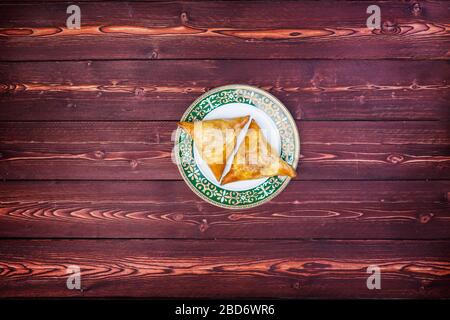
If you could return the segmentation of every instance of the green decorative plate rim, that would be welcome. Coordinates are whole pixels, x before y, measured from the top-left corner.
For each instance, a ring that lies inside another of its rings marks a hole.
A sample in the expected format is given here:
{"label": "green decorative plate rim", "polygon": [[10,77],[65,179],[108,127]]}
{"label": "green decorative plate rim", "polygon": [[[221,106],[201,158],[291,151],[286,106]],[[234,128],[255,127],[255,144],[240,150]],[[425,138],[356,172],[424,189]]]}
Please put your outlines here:
{"label": "green decorative plate rim", "polygon": [[[257,108],[265,112],[275,123],[279,131],[281,139],[281,157],[296,170],[300,151],[300,141],[296,124],[290,113],[283,103],[271,94],[259,88],[247,85],[233,84],[215,88],[205,93],[195,100],[184,113],[180,121],[194,121],[201,120],[210,112],[218,107],[231,103],[243,103]],[[272,177],[255,187],[247,190],[237,191],[228,190],[215,185],[204,176],[195,162],[192,138],[179,127],[176,132],[174,153],[177,166],[185,182],[194,193],[207,202],[219,207],[231,209],[242,209],[256,207],[271,200],[283,190],[290,181],[290,177]]]}

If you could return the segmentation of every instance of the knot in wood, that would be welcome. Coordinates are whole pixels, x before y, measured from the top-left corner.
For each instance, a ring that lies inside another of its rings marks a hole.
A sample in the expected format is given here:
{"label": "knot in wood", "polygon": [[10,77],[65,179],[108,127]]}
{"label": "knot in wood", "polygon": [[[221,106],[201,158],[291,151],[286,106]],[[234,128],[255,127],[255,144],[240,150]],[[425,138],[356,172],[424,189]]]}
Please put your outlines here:
{"label": "knot in wood", "polygon": [[186,12],[182,12],[180,16],[182,26],[183,25],[189,22],[188,16]]}
{"label": "knot in wood", "polygon": [[99,151],[95,151],[94,154],[95,158],[100,159],[104,159],[104,158],[106,154],[104,151],[98,150]]}
{"label": "knot in wood", "polygon": [[420,214],[419,219],[420,223],[425,224],[429,222],[432,218],[435,215],[432,213],[427,213],[425,214]]}
{"label": "knot in wood", "polygon": [[232,221],[236,221],[244,217],[244,215],[240,214],[232,214],[228,216],[228,219]]}
{"label": "knot in wood", "polygon": [[202,219],[202,221],[200,225],[199,224],[199,228],[200,232],[204,233],[209,227],[208,223],[206,219]]}
{"label": "knot in wood", "polygon": [[184,215],[180,213],[178,213],[174,215],[174,220],[177,221],[181,221],[184,217]]}
{"label": "knot in wood", "polygon": [[382,25],[382,33],[385,34],[389,34],[391,35],[396,34],[400,32],[400,28],[394,23],[390,21],[384,21]]}
{"label": "knot in wood", "polygon": [[130,165],[132,169],[135,169],[138,165],[138,161],[134,159],[130,161]]}
{"label": "knot in wood", "polygon": [[400,155],[392,154],[387,157],[387,161],[393,164],[397,164],[402,162],[403,160],[404,162],[404,157]]}
{"label": "knot in wood", "polygon": [[137,88],[134,90],[135,96],[140,96],[144,95],[144,89],[142,88]]}

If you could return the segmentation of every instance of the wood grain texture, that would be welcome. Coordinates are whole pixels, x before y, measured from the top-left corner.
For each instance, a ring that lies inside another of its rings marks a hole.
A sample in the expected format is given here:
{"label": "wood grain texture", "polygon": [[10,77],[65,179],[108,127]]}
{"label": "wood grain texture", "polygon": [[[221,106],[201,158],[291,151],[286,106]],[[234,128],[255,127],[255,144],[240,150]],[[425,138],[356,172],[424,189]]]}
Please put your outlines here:
{"label": "wood grain texture", "polygon": [[[263,1],[81,2],[82,28],[78,31],[65,29],[67,3],[0,3],[0,178],[0,297],[87,297],[322,298],[450,298],[450,110],[449,105],[450,3],[446,1],[385,1],[377,3],[381,8],[382,29],[366,29],[368,1],[327,1]],[[279,196],[258,208],[232,211],[212,206],[196,196],[183,181],[171,158],[173,129],[188,105],[208,89],[233,82],[260,86],[282,100],[298,122],[301,144],[299,175]],[[67,266],[80,265],[82,273],[82,291],[66,289]],[[368,265],[379,265],[382,273],[382,290],[367,290]]]}
{"label": "wood grain texture", "polygon": [[34,62],[0,63],[0,120],[7,120],[112,120],[179,120],[186,109],[197,97],[212,88],[232,83],[242,83],[260,87],[272,93],[283,102],[295,118],[301,120],[450,120],[450,86],[449,82],[450,64],[446,61],[349,61],[291,60],[287,61],[259,60],[220,60],[182,61],[98,61],[68,62]]}
{"label": "wood grain texture", "polygon": [[13,61],[22,60],[109,59],[174,59],[187,58],[191,59],[292,58],[323,58],[330,59],[353,58],[357,59],[392,58],[449,59],[449,45],[448,2],[434,2],[422,1],[419,8],[414,8],[412,2],[401,3],[390,1],[380,3],[383,22],[381,29],[370,30],[366,26],[368,2],[343,2],[327,1],[319,3],[307,1],[303,2],[228,2],[216,1],[212,2],[134,3],[82,3],[82,29],[70,30],[65,27],[67,5],[63,3],[7,5],[0,6],[0,46],[0,59]]}
{"label": "wood grain texture", "polygon": [[[360,297],[369,298],[417,298],[450,297],[450,242],[443,241],[243,241],[109,240],[46,240],[8,241],[0,241],[0,296],[19,297],[74,297],[110,297],[117,296],[140,297],[298,297],[310,298],[319,297],[348,298]],[[368,290],[366,286],[367,275],[366,270],[369,265],[379,265],[382,276],[382,290]],[[71,265],[80,265],[82,291],[66,289],[67,276],[66,268]]]}
{"label": "wood grain texture", "polygon": [[0,184],[0,237],[39,238],[180,238],[216,239],[222,238],[249,239],[253,238],[276,239],[311,238],[344,239],[450,239],[450,202],[445,198],[450,189],[450,181],[338,181],[294,181],[278,196],[265,205],[245,210],[229,210],[213,206],[198,198],[184,183],[175,181],[65,182],[8,182]]}
{"label": "wood grain texture", "polygon": [[[0,178],[5,179],[86,179],[172,180],[181,178],[176,165],[172,162],[171,153],[174,145],[170,138],[176,127],[175,122],[151,122],[4,122],[0,124]],[[321,121],[319,122],[297,122],[300,131],[301,153],[297,179],[305,180],[330,179],[334,180],[363,179],[445,179],[450,177],[449,165],[450,161],[450,126],[448,121],[436,122],[421,121],[405,122],[366,122],[352,121],[333,122]]]}

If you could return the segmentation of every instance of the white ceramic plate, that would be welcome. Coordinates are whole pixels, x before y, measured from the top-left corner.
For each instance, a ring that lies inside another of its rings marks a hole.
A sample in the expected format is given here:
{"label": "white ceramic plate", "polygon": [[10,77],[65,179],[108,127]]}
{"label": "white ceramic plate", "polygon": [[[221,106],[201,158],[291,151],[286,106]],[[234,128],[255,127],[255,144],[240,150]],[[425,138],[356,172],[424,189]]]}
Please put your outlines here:
{"label": "white ceramic plate", "polygon": [[[181,120],[190,122],[200,120],[206,120],[232,118],[250,115],[259,125],[266,139],[288,164],[296,168],[299,154],[299,138],[295,122],[289,112],[281,102],[269,93],[255,87],[240,85],[230,85],[211,90],[200,97],[186,111]],[[218,206],[234,209],[248,208],[263,204],[281,192],[290,180],[289,177],[275,177],[241,181],[220,185],[212,173],[209,167],[200,156],[190,136],[179,128],[176,137],[176,147],[175,151],[177,164],[183,178],[190,188],[205,201]],[[246,126],[238,138],[236,150],[245,135]],[[232,161],[228,161],[223,175],[229,170]],[[233,157],[233,153],[229,160]]]}

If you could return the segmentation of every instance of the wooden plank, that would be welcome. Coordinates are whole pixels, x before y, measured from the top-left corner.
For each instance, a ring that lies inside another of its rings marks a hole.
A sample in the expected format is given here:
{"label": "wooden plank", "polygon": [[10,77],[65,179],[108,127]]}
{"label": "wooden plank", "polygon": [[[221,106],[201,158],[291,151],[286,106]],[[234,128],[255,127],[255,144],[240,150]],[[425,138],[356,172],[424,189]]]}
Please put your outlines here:
{"label": "wooden plank", "polygon": [[53,238],[187,238],[210,239],[223,238],[246,239],[284,239],[307,238],[348,239],[450,239],[450,202],[445,198],[450,189],[450,181],[304,181],[294,181],[278,196],[263,206],[244,210],[229,210],[212,206],[199,198],[181,181],[129,181],[107,182],[103,181],[41,182],[22,182],[8,182],[0,184],[0,237]]}
{"label": "wooden plank", "polygon": [[2,5],[0,9],[0,59],[9,61],[26,60],[109,59],[210,59],[214,58],[233,59],[252,58],[273,59],[295,58],[358,59],[389,58],[448,59],[449,42],[448,1],[435,2],[421,1],[420,8],[414,8],[412,3],[403,3],[388,1],[380,3],[383,25],[381,29],[369,30],[366,25],[368,3],[364,1],[347,2],[327,1],[319,3],[311,1],[299,2],[252,1],[234,2],[213,1],[207,2],[131,3],[80,3],[82,15],[82,29],[70,30],[65,27],[67,16],[65,3]]}
{"label": "wooden plank", "polygon": [[[0,297],[112,297],[116,296],[139,297],[283,297],[302,298],[330,297],[338,298],[450,298],[450,241],[241,241],[236,241],[116,240],[1,240],[0,245]],[[83,290],[67,290],[67,267],[71,265],[78,265],[81,269],[81,285]],[[370,265],[378,265],[381,271],[381,290],[369,290],[366,285],[369,275],[366,271]]]}
{"label": "wooden plank", "polygon": [[[176,127],[175,122],[161,122],[1,122],[0,127],[0,178],[5,179],[99,179],[114,180],[118,179],[137,180],[177,180],[181,178],[177,168],[172,161],[171,154],[173,147],[171,136]],[[334,180],[363,179],[448,179],[450,175],[449,164],[450,126],[448,121],[377,122],[345,121],[338,122],[297,122],[300,131],[301,153],[298,179],[303,180],[329,179]]]}
{"label": "wooden plank", "polygon": [[448,103],[450,96],[448,77],[450,65],[447,61],[335,61],[305,60],[301,61],[287,60],[226,60],[182,61],[108,61],[0,63],[0,120],[24,120],[178,120],[187,108],[197,97],[211,88],[232,83],[244,83],[264,88],[280,99],[288,108],[296,119],[307,120],[435,120],[450,119],[450,110]]}

